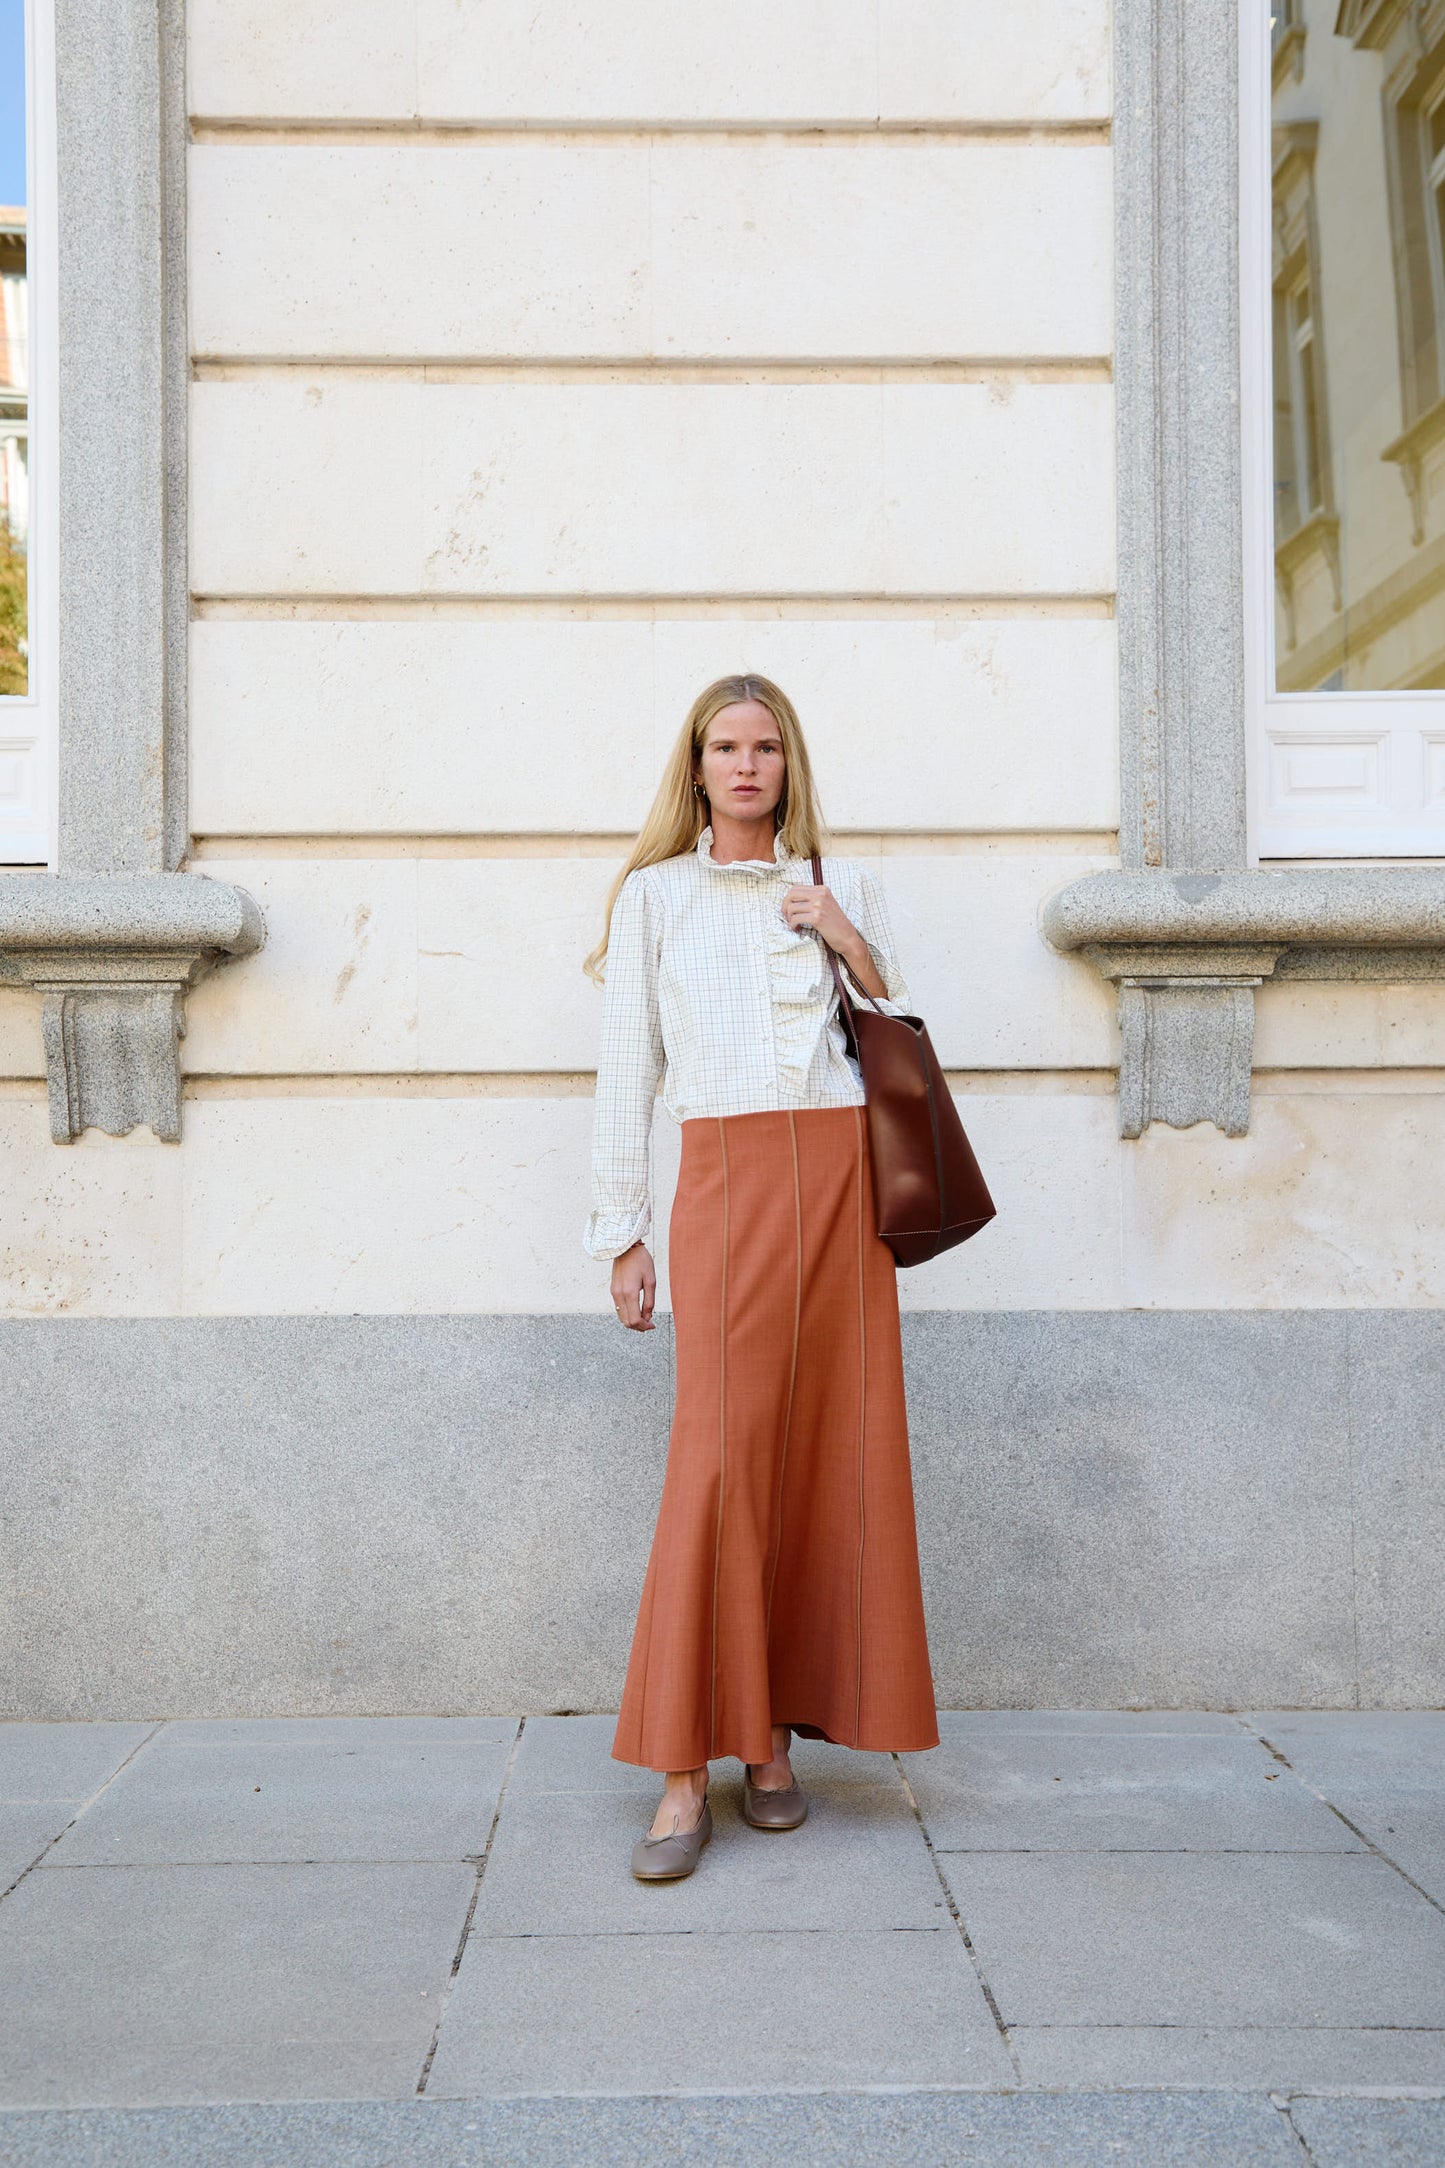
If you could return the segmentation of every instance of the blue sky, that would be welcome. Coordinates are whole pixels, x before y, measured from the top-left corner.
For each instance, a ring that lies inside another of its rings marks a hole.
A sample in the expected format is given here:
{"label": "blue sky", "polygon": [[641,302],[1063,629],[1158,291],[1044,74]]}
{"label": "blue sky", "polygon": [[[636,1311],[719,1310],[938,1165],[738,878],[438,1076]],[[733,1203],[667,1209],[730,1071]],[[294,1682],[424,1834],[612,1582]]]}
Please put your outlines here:
{"label": "blue sky", "polygon": [[24,25],[24,0],[0,0],[0,204],[17,205],[26,203],[25,82],[23,59]]}

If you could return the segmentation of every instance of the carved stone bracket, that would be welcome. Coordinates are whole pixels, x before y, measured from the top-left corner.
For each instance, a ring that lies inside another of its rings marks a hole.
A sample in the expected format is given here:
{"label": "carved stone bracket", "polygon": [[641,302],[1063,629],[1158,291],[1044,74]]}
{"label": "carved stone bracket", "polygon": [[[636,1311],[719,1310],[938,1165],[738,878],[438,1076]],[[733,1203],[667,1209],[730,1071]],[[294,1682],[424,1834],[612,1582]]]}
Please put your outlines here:
{"label": "carved stone bracket", "polygon": [[1042,931],[1056,950],[1086,955],[1118,989],[1122,1043],[1119,1088],[1121,1136],[1135,1139],[1155,1119],[1180,1128],[1208,1119],[1229,1136],[1243,1135],[1249,1128],[1254,989],[1268,978],[1384,980],[1437,977],[1445,960],[1445,869],[1358,868],[1215,874],[1099,874],[1071,883],[1045,905]]}
{"label": "carved stone bracket", "polygon": [[1242,1135],[1248,1130],[1254,1021],[1253,989],[1272,972],[1280,951],[1275,947],[1208,950],[1111,947],[1087,950],[1103,975],[1117,984],[1122,1047],[1119,1090],[1121,1136],[1137,1139],[1155,1119],[1179,1128],[1210,1119],[1228,1135]]}
{"label": "carved stone bracket", "polygon": [[43,994],[42,1022],[52,1138],[68,1144],[90,1125],[117,1136],[145,1123],[165,1142],[180,1138],[179,1040],[184,1030],[183,994],[205,971],[221,961],[259,949],[265,929],[255,901],[242,890],[192,874],[75,877],[17,876],[0,881],[0,981],[37,987]]}

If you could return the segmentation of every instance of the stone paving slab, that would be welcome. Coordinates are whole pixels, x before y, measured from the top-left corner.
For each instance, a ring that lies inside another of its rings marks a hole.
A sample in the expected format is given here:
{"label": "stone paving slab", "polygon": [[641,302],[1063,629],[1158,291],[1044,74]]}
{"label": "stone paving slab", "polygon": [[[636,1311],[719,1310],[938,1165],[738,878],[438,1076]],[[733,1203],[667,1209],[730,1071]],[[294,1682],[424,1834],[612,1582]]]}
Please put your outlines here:
{"label": "stone paving slab", "polygon": [[1252,1738],[1203,1735],[1006,1734],[956,1736],[926,1757],[904,1756],[903,1765],[933,1844],[943,1850],[1110,1849],[1304,1851],[1364,1849],[1360,1839]]}
{"label": "stone paving slab", "polygon": [[1334,1802],[1362,1834],[1440,1905],[1445,1906],[1445,1778],[1440,1794],[1413,1796],[1392,1789],[1385,1782],[1376,1787],[1334,1787]]}
{"label": "stone paving slab", "polygon": [[950,1854],[938,1857],[1007,2024],[1445,2026],[1445,1917],[1373,1855]]}
{"label": "stone paving slab", "polygon": [[1249,1720],[1285,1756],[1302,1781],[1322,1795],[1439,1902],[1445,1905],[1445,1712],[1254,1712]]}
{"label": "stone paving slab", "polygon": [[465,1865],[367,1865],[37,1869],[0,1906],[0,2104],[95,2104],[408,2095],[416,2086],[475,1881]]}
{"label": "stone paving slab", "polygon": [[[9,2168],[392,2168],[654,2168],[662,2162],[693,2168],[932,2168],[1305,2168],[1285,2117],[1265,2099],[1206,2094],[1073,2096],[1065,2099],[987,2094],[916,2094],[484,2101],[228,2107],[133,2112],[0,2115],[0,2154]],[[1399,2168],[1418,2168],[1426,2154],[1399,2155]],[[1347,2155],[1322,2155],[1320,2168],[1342,2168]]]}
{"label": "stone paving slab", "polygon": [[66,1802],[31,1804],[0,1803],[0,1893],[8,1890],[64,1828],[74,1809]]}
{"label": "stone paving slab", "polygon": [[1381,2028],[1234,2026],[1015,2026],[1009,2033],[1028,2085],[1060,2089],[1212,2087],[1285,2093],[1301,2088],[1445,2088],[1445,2031]]}
{"label": "stone paving slab", "polygon": [[1282,1743],[1308,1740],[1345,1749],[1374,1753],[1399,1750],[1433,1755],[1438,1763],[1445,1762],[1445,1710],[1421,1709],[1404,1710],[1274,1709],[1253,1708],[1240,1712],[1240,1722]]}
{"label": "stone paving slab", "polygon": [[[661,1777],[654,1771],[611,1759],[610,1749],[616,1726],[615,1716],[528,1717],[508,1790],[517,1796],[534,1791],[625,1792],[655,1802],[661,1790]],[[896,1766],[891,1755],[854,1752],[819,1741],[797,1739],[792,1750],[793,1768],[805,1787],[826,1781],[836,1784],[897,1784]],[[741,1765],[733,1760],[714,1763],[714,1783],[741,1781]]]}
{"label": "stone paving slab", "polygon": [[[0,1893],[20,1876],[0,1906],[0,2103],[181,2106],[253,2098],[260,2121],[191,2127],[191,2139],[278,2168],[264,2116],[294,2113],[361,2117],[346,2168],[372,2144],[430,2148],[438,2123],[385,2124],[452,2096],[472,2116],[517,2111],[485,2157],[531,2160],[545,2113],[604,2116],[577,2159],[670,2157],[693,2140],[656,2138],[710,2089],[748,2097],[709,2105],[711,2158],[798,2157],[773,2125],[749,2123],[764,2088],[799,2088],[819,2117],[818,2159],[888,2159],[898,2129],[912,2134],[904,2159],[1101,2160],[1253,2160],[1229,2115],[1257,2110],[1304,2157],[1267,2094],[1412,2086],[1445,2092],[1445,1913],[1341,1822],[1343,1812],[1422,1881],[1435,1874],[1445,1786],[1445,1717],[1437,1713],[1257,1712],[1282,1762],[1240,1720],[1210,1712],[1021,1711],[945,1715],[941,1748],[906,1760],[920,1821],[894,1759],[799,1741],[795,1761],[814,1808],[802,1831],[766,1836],[741,1823],[737,1765],[714,1775],[716,1837],[695,1879],[660,1889],[635,1884],[626,1858],[657,1797],[658,1776],[611,1760],[612,1718],[323,1718],[0,1727]],[[999,2109],[1068,2094],[1061,2121],[991,2120],[969,2135],[946,2118],[957,2087]],[[1173,2116],[1184,2097],[1222,2102],[1202,2120],[1114,2127],[1111,2097]],[[944,1874],[1010,2029],[1014,2063],[939,1883]],[[1434,2142],[1430,2117],[1369,2127],[1368,2144]],[[137,2126],[125,2117],[93,2126],[122,2159]],[[440,2017],[428,2102],[413,2102]],[[473,1895],[477,1904],[456,1983],[450,1969]],[[606,2103],[527,2100],[539,2094],[606,2094]],[[182,2124],[148,2125],[155,2152]]]}
{"label": "stone paving slab", "polygon": [[611,1715],[570,1717],[528,1717],[513,1766],[509,1792],[517,1798],[532,1792],[623,1793],[641,1800],[656,1800],[662,1779],[653,1771],[613,1759],[609,1752],[617,1721]]}
{"label": "stone paving slab", "polygon": [[0,1721],[0,1800],[9,1802],[64,1801],[75,1803],[93,1796],[155,1728],[153,1723],[33,1723],[21,1721]]}
{"label": "stone paving slab", "polygon": [[258,1718],[175,1719],[166,1723],[162,1736],[172,1741],[232,1742],[249,1747],[267,1744],[429,1743],[442,1744],[513,1744],[518,1730],[518,1717],[449,1716],[325,1716]]}
{"label": "stone paving slab", "polygon": [[938,1711],[940,1743],[994,1733],[1030,1733],[1054,1736],[1097,1736],[1116,1737],[1156,1735],[1239,1736],[1240,1724],[1229,1712],[1187,1710],[1157,1711],[1086,1709],[990,1709]]}
{"label": "stone paving slab", "polygon": [[795,2087],[1010,2085],[1015,2074],[952,1921],[937,1930],[891,1932],[654,1934],[470,1939],[445,2017],[427,2091],[436,2096],[601,2091],[623,2093]]}
{"label": "stone paving slab", "polygon": [[512,1742],[434,1732],[402,1737],[389,1728],[369,1735],[345,1724],[331,1733],[309,1725],[299,1735],[225,1739],[166,1729],[125,1767],[58,1844],[46,1864],[64,1867],[271,1861],[459,1860],[483,1851]]}
{"label": "stone paving slab", "polygon": [[936,1927],[949,1921],[947,1902],[912,1810],[896,1778],[890,1787],[825,1783],[811,1790],[809,1818],[800,1831],[761,1833],[742,1820],[740,1786],[713,1786],[714,1836],[695,1875],[683,1881],[650,1887],[635,1881],[629,1870],[630,1849],[651,1820],[652,1797],[640,1803],[624,1792],[511,1796],[490,1855],[472,1932],[480,1935],[774,1930],[791,1929]]}
{"label": "stone paving slab", "polygon": [[1438,2168],[1445,2159],[1445,2101],[1392,2100],[1304,2099],[1291,2103],[1291,2120],[1306,2145],[1313,2168]]}

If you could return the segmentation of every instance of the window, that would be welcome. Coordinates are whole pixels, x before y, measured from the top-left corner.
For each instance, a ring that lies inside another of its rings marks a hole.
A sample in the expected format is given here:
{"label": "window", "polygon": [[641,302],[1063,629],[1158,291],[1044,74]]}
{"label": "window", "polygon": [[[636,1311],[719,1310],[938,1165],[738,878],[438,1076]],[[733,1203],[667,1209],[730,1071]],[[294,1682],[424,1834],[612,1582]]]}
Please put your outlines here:
{"label": "window", "polygon": [[1276,0],[1271,12],[1272,79],[1276,88],[1288,75],[1298,80],[1302,72],[1306,32],[1303,17],[1303,0]]}
{"label": "window", "polygon": [[1285,649],[1296,650],[1299,635],[1298,586],[1308,595],[1310,579],[1325,570],[1332,611],[1340,607],[1339,522],[1334,509],[1332,468],[1328,447],[1324,374],[1317,298],[1319,290],[1318,242],[1313,180],[1316,130],[1307,123],[1276,131],[1272,180],[1273,284],[1274,513],[1275,575]]}
{"label": "window", "polygon": [[1247,690],[1253,840],[1260,858],[1445,856],[1445,333],[1445,0],[1402,8],[1395,0],[1242,0],[1241,235]]}
{"label": "window", "polygon": [[57,517],[56,484],[53,74],[48,0],[0,0],[0,864],[45,864],[52,856],[58,653],[56,618]]}

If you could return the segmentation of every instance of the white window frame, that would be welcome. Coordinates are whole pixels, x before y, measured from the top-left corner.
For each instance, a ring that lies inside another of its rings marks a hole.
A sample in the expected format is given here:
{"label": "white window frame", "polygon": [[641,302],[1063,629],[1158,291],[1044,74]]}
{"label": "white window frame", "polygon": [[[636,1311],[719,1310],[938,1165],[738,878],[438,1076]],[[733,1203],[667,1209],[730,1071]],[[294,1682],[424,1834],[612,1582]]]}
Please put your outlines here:
{"label": "white window frame", "polygon": [[[1275,690],[1275,573],[1273,520],[1272,307],[1272,63],[1268,0],[1240,0],[1240,284],[1244,667],[1250,860],[1445,858],[1445,799],[1435,809],[1428,805],[1438,744],[1445,744],[1445,693],[1435,691],[1281,693]],[[1281,809],[1274,782],[1285,768],[1308,775],[1318,803],[1313,817]],[[1319,323],[1320,295],[1311,293],[1315,325]]]}
{"label": "white window frame", "polygon": [[[0,866],[55,866],[58,789],[59,565],[58,508],[57,183],[53,0],[25,0],[27,133],[28,477],[28,599],[29,689],[25,695],[0,695]],[[13,777],[20,791],[5,789]]]}

